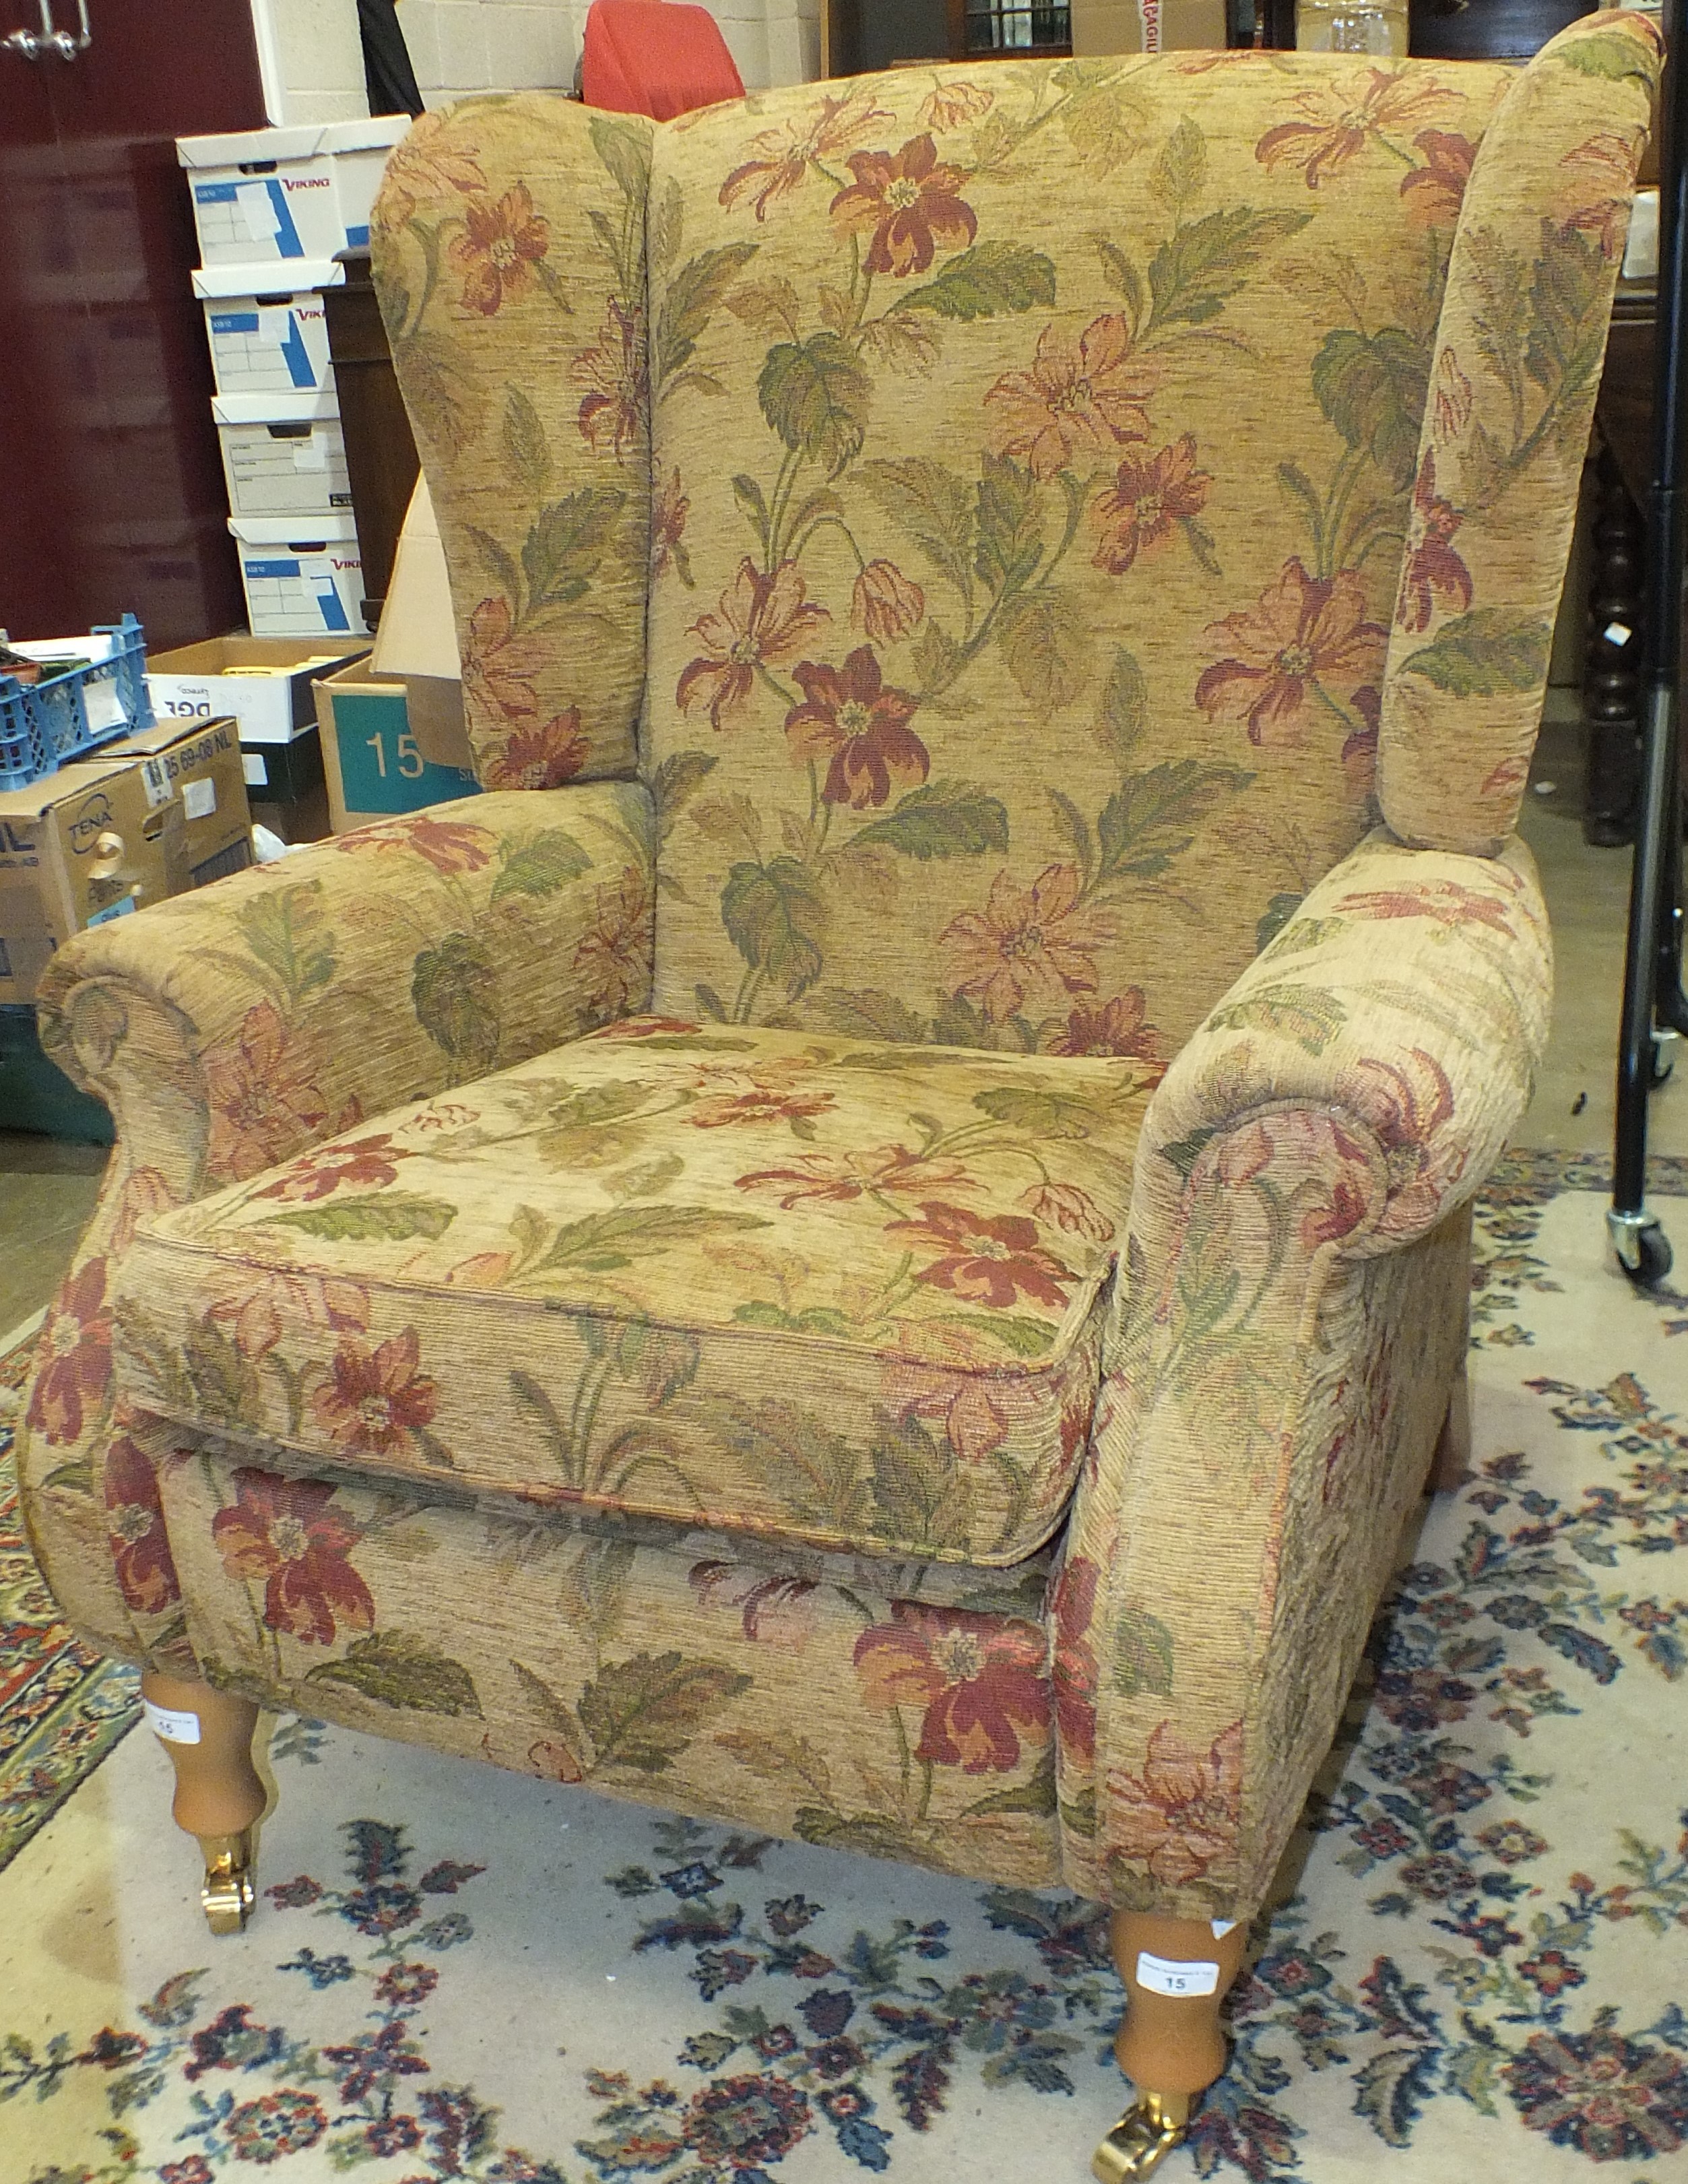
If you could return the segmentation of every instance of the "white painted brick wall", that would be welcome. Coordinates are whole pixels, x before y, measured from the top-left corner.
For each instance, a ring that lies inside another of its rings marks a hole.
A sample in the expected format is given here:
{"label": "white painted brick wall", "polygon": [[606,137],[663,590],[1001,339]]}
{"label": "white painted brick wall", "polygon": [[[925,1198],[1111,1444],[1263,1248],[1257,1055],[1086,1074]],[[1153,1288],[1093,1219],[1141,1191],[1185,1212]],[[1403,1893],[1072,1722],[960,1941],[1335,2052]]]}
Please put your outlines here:
{"label": "white painted brick wall", "polygon": [[[572,82],[588,0],[399,0],[398,14],[421,90],[429,106],[439,106],[468,92],[488,89],[569,86]],[[273,120],[299,122],[351,118],[365,110],[354,0],[253,0],[254,14],[266,25],[277,82],[272,88]],[[811,80],[819,75],[820,0],[704,0],[720,23],[726,41],[748,88]]]}

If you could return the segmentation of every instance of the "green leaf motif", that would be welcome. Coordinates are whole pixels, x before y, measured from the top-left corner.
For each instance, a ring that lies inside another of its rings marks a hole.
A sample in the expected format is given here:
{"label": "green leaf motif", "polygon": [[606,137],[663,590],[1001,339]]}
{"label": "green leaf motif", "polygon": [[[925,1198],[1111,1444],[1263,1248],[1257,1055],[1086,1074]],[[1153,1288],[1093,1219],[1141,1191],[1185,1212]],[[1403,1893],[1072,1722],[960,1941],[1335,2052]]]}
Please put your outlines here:
{"label": "green leaf motif", "polygon": [[713,1741],[717,1748],[726,1752],[759,1780],[773,1780],[789,1775],[801,1781],[824,1802],[833,1795],[830,1766],[824,1754],[806,1738],[783,1728],[763,1736],[749,1730],[727,1730],[717,1733]]}
{"label": "green leaf motif", "polygon": [[999,1312],[966,1313],[944,1313],[933,1316],[945,1323],[967,1328],[974,1333],[999,1341],[1013,1356],[1028,1358],[1043,1356],[1050,1349],[1056,1330],[1050,1325],[1028,1315]]}
{"label": "green leaf motif", "polygon": [[985,1795],[964,1808],[968,1817],[1023,1814],[1045,1818],[1054,1816],[1056,1808],[1056,1758],[1053,1745],[1045,1748],[1033,1774],[1022,1784]]}
{"label": "green leaf motif", "polygon": [[1048,1141],[1084,1139],[1112,1119],[1095,1101],[1074,1094],[1056,1092],[1028,1086],[1015,1085],[990,1088],[974,1095],[972,1105],[997,1122],[1023,1130],[1034,1138]]}
{"label": "green leaf motif", "polygon": [[1606,33],[1587,36],[1568,42],[1557,51],[1554,58],[1564,65],[1585,75],[1611,81],[1633,80],[1650,90],[1657,78],[1657,65],[1640,42],[1626,34]]}
{"label": "green leaf motif", "polygon": [[1416,472],[1419,429],[1427,399],[1429,361],[1423,347],[1400,326],[1386,326],[1370,337],[1352,329],[1339,329],[1329,333],[1312,365],[1312,388],[1323,410],[1351,448],[1367,449],[1396,490],[1410,484]]}
{"label": "green leaf motif", "polygon": [[446,935],[435,948],[421,951],[415,959],[411,989],[412,1006],[423,1028],[469,1074],[482,1074],[493,1067],[502,1035],[495,971],[487,951],[469,935],[458,931]]}
{"label": "green leaf motif", "polygon": [[599,158],[631,205],[643,212],[650,175],[650,137],[648,130],[593,112],[590,122],[590,135]]}
{"label": "green leaf motif", "polygon": [[276,979],[289,1009],[297,1008],[305,996],[330,984],[336,971],[336,938],[327,926],[322,904],[322,883],[316,880],[248,894],[236,918],[250,954]]}
{"label": "green leaf motif", "polygon": [[449,1202],[415,1194],[386,1190],[365,1196],[335,1200],[325,1204],[263,1214],[263,1226],[284,1226],[331,1240],[389,1242],[423,1237],[437,1240],[455,1218],[456,1210]]}
{"label": "green leaf motif", "polygon": [[549,481],[551,465],[543,425],[530,398],[518,386],[507,387],[501,437],[505,471],[534,501],[543,499]]}
{"label": "green leaf motif", "polygon": [[1273,244],[1299,232],[1312,217],[1311,213],[1257,210],[1246,207],[1233,207],[1215,212],[1181,227],[1157,249],[1148,270],[1154,326],[1206,323],[1220,315],[1226,302],[1244,287],[1264,252]]}
{"label": "green leaf motif", "polygon": [[1085,86],[1061,109],[1061,122],[1069,142],[1090,174],[1102,177],[1131,159],[1146,144],[1150,113],[1142,97],[1126,81],[1104,81]]}
{"label": "green leaf motif", "polygon": [[464,527],[496,583],[499,591],[514,612],[522,595],[522,577],[515,560],[507,549],[487,532],[472,524]]}
{"label": "green leaf motif", "polygon": [[1007,810],[999,800],[966,783],[939,781],[907,793],[894,810],[865,826],[852,838],[851,848],[874,845],[889,847],[920,861],[1006,851],[1010,839]]}
{"label": "green leaf motif", "polygon": [[1122,1609],[1114,1631],[1112,1659],[1116,1685],[1127,1696],[1134,1696],[1145,1692],[1170,1697],[1173,1689],[1174,1642],[1171,1631],[1161,1619],[1146,1611],[1127,1604]]}
{"label": "green leaf motif", "polygon": [[1531,319],[1524,364],[1531,379],[1560,402],[1574,396],[1593,382],[1599,373],[1605,349],[1609,307],[1607,298],[1608,269],[1598,238],[1574,226],[1562,227],[1552,219],[1542,220],[1540,247],[1530,291]]}
{"label": "green leaf motif", "polygon": [[986,454],[982,457],[982,473],[977,491],[977,541],[974,565],[976,574],[994,593],[1022,587],[1035,571],[1044,550],[1033,475],[1012,459]]}
{"label": "green leaf motif", "polygon": [[972,483],[928,457],[912,457],[899,461],[873,460],[863,465],[858,476],[885,515],[896,522],[940,571],[965,595],[971,591],[976,532],[975,492]]}
{"label": "green leaf motif", "polygon": [[947,319],[967,321],[1053,306],[1056,297],[1056,269],[1050,259],[1025,245],[989,241],[972,247],[949,260],[936,278],[903,296],[895,308],[904,310],[928,310]]}
{"label": "green leaf motif", "polygon": [[659,386],[688,362],[712,315],[742,270],[756,254],[759,244],[744,242],[708,250],[688,261],[668,282],[656,322],[651,362]]}
{"label": "green leaf motif", "polygon": [[961,1553],[968,1543],[972,1517],[972,1487],[961,1469],[918,1418],[906,1414],[883,1424],[870,1450],[874,1532],[889,1542],[937,1554]]}
{"label": "green leaf motif", "polygon": [[833,989],[817,999],[816,1010],[827,1028],[852,1036],[900,1043],[922,1042],[927,1039],[929,1028],[926,1020],[896,997],[876,989],[853,990]]}
{"label": "green leaf motif", "polygon": [[826,911],[810,869],[794,857],[782,856],[766,865],[744,861],[732,865],[721,899],[721,918],[729,938],[750,968],[762,972],[794,1000],[817,981],[823,966]]}
{"label": "green leaf motif", "polygon": [[1262,1030],[1290,1039],[1312,1056],[1321,1055],[1347,1020],[1346,1008],[1336,994],[1317,988],[1281,983],[1262,985],[1239,1000],[1217,1009],[1208,1021],[1213,1028],[1237,1031]]}
{"label": "green leaf motif", "polygon": [[718,1234],[764,1228],[772,1224],[760,1217],[728,1210],[683,1206],[627,1206],[586,1217],[560,1226],[544,1256],[531,1272],[536,1275],[570,1269],[589,1273],[615,1272],[632,1263],[635,1259]]}
{"label": "green leaf motif", "polygon": [[1206,142],[1201,127],[1188,115],[1183,117],[1156,160],[1150,176],[1150,188],[1163,204],[1178,213],[1202,191],[1207,171]]}
{"label": "green leaf motif", "polygon": [[1256,953],[1263,952],[1290,922],[1305,897],[1297,893],[1277,893],[1271,897],[1265,911],[1257,922],[1256,930]]}
{"label": "green leaf motif", "polygon": [[390,1708],[438,1715],[484,1718],[476,1690],[469,1671],[459,1662],[433,1651],[422,1640],[395,1631],[379,1631],[354,1641],[343,1658],[318,1663],[305,1673],[307,1683],[344,1685],[369,1698]]}
{"label": "green leaf motif", "polygon": [[1100,702],[1095,727],[1096,737],[1111,760],[1123,771],[1128,766],[1148,722],[1148,692],[1142,670],[1133,654],[1121,647],[1116,652]]}
{"label": "green leaf motif", "polygon": [[778,343],[768,349],[758,383],[759,401],[766,421],[788,448],[820,464],[828,477],[835,476],[860,453],[864,439],[873,384],[852,348],[834,332],[822,330],[802,343]]}
{"label": "green leaf motif", "polygon": [[549,606],[571,604],[586,593],[626,502],[626,494],[616,488],[593,487],[581,488],[542,510],[522,545],[521,560],[528,584],[530,613]]}
{"label": "green leaf motif", "polygon": [[543,897],[555,892],[593,867],[593,859],[574,838],[560,828],[547,829],[512,850],[491,890],[489,899],[493,904],[511,896]]}
{"label": "green leaf motif", "polygon": [[1004,609],[998,627],[999,642],[1013,680],[1028,701],[1043,713],[1061,709],[1078,697],[1088,685],[1091,645],[1089,621],[1067,595],[1050,587],[1012,599]]}
{"label": "green leaf motif", "polygon": [[673,753],[660,763],[649,784],[655,809],[659,841],[666,841],[683,808],[719,762],[716,755],[696,750]]}
{"label": "green leaf motif", "polygon": [[735,1323],[781,1332],[815,1335],[848,1340],[857,1333],[857,1323],[843,1312],[831,1307],[809,1306],[793,1312],[765,1299],[739,1303],[732,1314]]}
{"label": "green leaf motif", "polygon": [[1246,789],[1254,777],[1229,766],[1206,766],[1195,759],[1164,763],[1126,778],[1099,816],[1098,835],[1103,878],[1156,879],[1192,845],[1195,827],[1211,816],[1223,799]]}
{"label": "green leaf motif", "polygon": [[709,1659],[688,1659],[677,1650],[657,1654],[643,1652],[621,1663],[606,1665],[580,1696],[577,1714],[594,1747],[594,1770],[615,1766],[653,1774],[666,1771],[684,1752],[708,1717],[750,1688],[754,1679]]}
{"label": "green leaf motif", "polygon": [[1517,621],[1505,609],[1486,608],[1474,610],[1444,625],[1429,644],[1407,656],[1402,671],[1423,677],[1441,690],[1457,696],[1495,696],[1505,692],[1528,693],[1545,678],[1552,639],[1552,626],[1545,621]]}
{"label": "green leaf motif", "polygon": [[1095,233],[1089,237],[1100,259],[1105,280],[1127,304],[1134,335],[1142,320],[1150,299],[1139,269],[1111,238]]}

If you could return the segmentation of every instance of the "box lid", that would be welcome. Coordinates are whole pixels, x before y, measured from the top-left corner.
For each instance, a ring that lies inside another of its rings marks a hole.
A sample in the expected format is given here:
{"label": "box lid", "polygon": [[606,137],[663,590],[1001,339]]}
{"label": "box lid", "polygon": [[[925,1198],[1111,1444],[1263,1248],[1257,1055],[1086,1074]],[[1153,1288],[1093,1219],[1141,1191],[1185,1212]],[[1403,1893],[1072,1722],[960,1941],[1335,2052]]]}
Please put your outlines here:
{"label": "box lid", "polygon": [[343,122],[296,125],[242,131],[186,136],[176,140],[177,161],[185,169],[201,169],[269,162],[304,160],[325,153],[391,148],[409,129],[409,115],[364,118]]}
{"label": "box lid", "polygon": [[220,393],[212,398],[213,417],[219,425],[233,426],[276,423],[302,423],[338,421],[339,412],[337,397],[332,389],[302,388],[242,393]]}
{"label": "box lid", "polygon": [[350,510],[337,510],[326,513],[314,512],[307,516],[231,516],[227,519],[229,531],[240,543],[251,545],[284,546],[334,543],[356,545],[355,523]]}
{"label": "box lid", "polygon": [[242,299],[298,294],[344,284],[344,267],[333,260],[294,259],[279,263],[274,259],[259,263],[241,263],[197,268],[191,274],[194,294],[205,300]]}

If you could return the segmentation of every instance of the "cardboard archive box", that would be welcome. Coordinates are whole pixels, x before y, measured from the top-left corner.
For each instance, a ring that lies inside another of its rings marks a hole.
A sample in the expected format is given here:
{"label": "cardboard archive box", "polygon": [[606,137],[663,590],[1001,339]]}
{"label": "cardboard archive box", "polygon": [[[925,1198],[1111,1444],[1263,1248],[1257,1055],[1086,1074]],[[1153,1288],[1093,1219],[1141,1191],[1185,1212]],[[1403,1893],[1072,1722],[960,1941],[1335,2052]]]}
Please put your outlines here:
{"label": "cardboard archive box", "polygon": [[332,832],[340,834],[364,825],[478,793],[464,722],[460,682],[442,677],[385,673],[359,661],[315,684]]}
{"label": "cardboard archive box", "polygon": [[1228,45],[1226,0],[1071,0],[1071,37],[1076,58],[1181,50],[1223,50]]}

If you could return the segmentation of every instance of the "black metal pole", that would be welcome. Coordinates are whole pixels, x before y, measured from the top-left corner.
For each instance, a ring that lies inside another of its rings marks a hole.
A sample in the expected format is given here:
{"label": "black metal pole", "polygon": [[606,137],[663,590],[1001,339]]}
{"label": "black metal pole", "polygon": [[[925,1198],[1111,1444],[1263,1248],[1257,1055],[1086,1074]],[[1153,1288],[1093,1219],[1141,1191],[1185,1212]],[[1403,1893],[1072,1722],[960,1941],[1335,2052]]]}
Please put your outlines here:
{"label": "black metal pole", "polygon": [[1682,97],[1677,51],[1682,0],[1666,0],[1663,20],[1667,47],[1659,128],[1660,205],[1654,392],[1654,465],[1648,501],[1644,626],[1646,646],[1642,712],[1642,775],[1630,897],[1618,1076],[1613,1203],[1607,1219],[1614,1248],[1626,1272],[1640,1284],[1655,1284],[1670,1269],[1671,1249],[1657,1219],[1645,1206],[1648,1097],[1655,1079],[1655,1022],[1688,1029],[1680,980],[1679,898],[1681,861],[1678,782],[1680,666],[1684,550],[1685,392],[1688,392],[1688,280],[1685,280],[1684,251],[1688,241],[1688,100]]}

